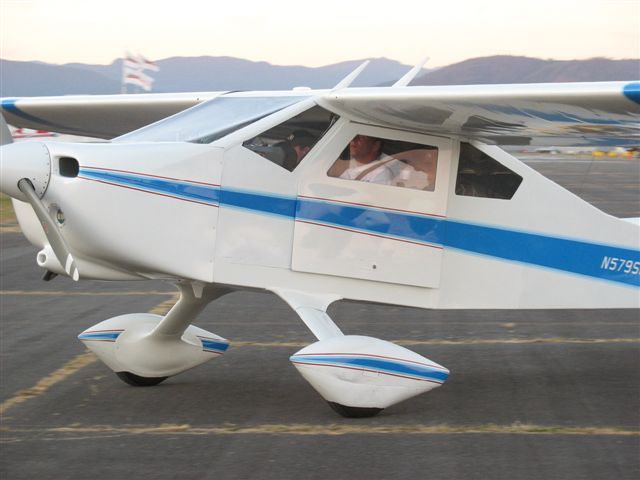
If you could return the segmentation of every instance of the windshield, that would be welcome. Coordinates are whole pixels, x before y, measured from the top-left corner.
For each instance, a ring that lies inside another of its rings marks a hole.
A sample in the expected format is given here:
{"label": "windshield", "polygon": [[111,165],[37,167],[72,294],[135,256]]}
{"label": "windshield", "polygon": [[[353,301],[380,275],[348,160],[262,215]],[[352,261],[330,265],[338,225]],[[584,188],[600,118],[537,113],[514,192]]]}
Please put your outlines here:
{"label": "windshield", "polygon": [[148,141],[181,141],[197,143],[210,143],[232,132],[275,112],[305,99],[305,96],[236,97],[229,96],[221,96],[155,123],[119,137],[113,141],[129,142]]}

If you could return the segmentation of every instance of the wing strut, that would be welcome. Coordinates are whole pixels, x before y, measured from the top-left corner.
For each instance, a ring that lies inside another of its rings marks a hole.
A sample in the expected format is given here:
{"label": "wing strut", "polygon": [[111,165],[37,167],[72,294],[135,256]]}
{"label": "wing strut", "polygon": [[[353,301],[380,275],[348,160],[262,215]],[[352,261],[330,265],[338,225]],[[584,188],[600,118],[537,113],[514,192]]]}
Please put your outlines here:
{"label": "wing strut", "polygon": [[429,59],[429,57],[425,57],[415,66],[401,78],[395,83],[391,86],[396,87],[404,87],[408,85],[417,75],[421,71],[423,66]]}
{"label": "wing strut", "polygon": [[367,60],[354,70],[342,80],[331,90],[332,92],[343,88],[347,88],[360,74],[369,63],[369,60]]}

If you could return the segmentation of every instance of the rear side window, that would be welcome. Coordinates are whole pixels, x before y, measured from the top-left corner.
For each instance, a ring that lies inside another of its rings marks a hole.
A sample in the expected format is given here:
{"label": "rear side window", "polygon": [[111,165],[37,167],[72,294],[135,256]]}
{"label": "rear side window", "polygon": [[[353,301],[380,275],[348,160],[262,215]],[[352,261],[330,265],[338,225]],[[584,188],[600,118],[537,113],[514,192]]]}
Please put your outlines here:
{"label": "rear side window", "polygon": [[468,143],[462,142],[461,146],[459,163],[456,184],[456,195],[500,199],[511,199],[522,182],[522,177],[501,164],[491,157]]}

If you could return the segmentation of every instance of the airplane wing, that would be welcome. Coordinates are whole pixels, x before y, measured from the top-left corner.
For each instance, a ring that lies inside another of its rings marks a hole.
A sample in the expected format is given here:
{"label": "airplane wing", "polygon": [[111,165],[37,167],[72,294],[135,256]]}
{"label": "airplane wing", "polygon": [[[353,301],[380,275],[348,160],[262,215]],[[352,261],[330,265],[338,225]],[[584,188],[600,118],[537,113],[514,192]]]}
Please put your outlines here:
{"label": "airplane wing", "polygon": [[0,109],[7,122],[17,127],[39,129],[63,133],[109,139],[137,129],[207,100],[214,98],[225,92],[200,92],[194,93],[145,94],[109,95],[93,95],[46,97],[4,98],[0,100]]}
{"label": "airplane wing", "polygon": [[594,83],[573,83],[422,87],[374,88],[352,88],[332,92],[321,99],[321,106],[360,122],[420,132],[458,135],[486,143],[508,145],[640,145],[640,82],[598,82]]}
{"label": "airplane wing", "polygon": [[[640,82],[598,82],[594,83],[576,83],[417,87],[342,88],[329,92],[316,92],[318,103],[327,109],[360,122],[425,133],[455,135],[491,144],[514,145],[640,145]],[[51,97],[2,99],[0,105],[7,121],[15,126],[106,138],[113,138],[220,95],[225,92],[197,93]]]}

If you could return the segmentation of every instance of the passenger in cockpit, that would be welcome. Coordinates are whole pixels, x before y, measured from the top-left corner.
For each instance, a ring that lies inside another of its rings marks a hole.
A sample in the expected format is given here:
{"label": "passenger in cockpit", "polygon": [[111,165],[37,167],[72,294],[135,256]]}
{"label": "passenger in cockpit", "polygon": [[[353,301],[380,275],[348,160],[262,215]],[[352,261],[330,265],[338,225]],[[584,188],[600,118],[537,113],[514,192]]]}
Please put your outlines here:
{"label": "passenger in cockpit", "polygon": [[317,139],[309,132],[305,130],[295,130],[288,138],[290,144],[296,152],[297,158],[297,163],[299,163],[310,150]]}
{"label": "passenger in cockpit", "polygon": [[311,133],[305,130],[296,130],[284,140],[276,145],[279,148],[284,152],[284,159],[282,166],[288,170],[293,171],[311,149],[316,139]]}

